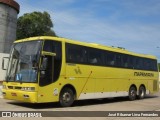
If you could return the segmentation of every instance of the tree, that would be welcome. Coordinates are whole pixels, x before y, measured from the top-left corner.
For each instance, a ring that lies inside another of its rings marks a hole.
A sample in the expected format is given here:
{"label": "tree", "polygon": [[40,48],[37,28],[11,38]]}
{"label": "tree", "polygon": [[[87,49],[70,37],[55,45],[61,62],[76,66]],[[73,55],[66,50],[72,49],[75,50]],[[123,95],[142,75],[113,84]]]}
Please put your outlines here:
{"label": "tree", "polygon": [[53,26],[53,23],[52,23],[50,15],[46,12],[33,12],[31,13],[27,13],[22,16],[18,18],[17,25],[17,39],[21,39],[29,37],[38,36],[48,35],[51,36],[56,36],[55,32],[52,30]]}

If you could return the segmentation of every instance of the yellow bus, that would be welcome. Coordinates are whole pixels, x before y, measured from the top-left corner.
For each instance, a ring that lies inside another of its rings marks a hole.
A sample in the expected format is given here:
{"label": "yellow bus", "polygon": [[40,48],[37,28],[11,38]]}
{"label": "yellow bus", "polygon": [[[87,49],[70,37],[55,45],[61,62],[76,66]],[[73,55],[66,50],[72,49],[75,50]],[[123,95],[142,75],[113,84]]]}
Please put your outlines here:
{"label": "yellow bus", "polygon": [[[157,61],[156,56],[139,54],[132,52],[119,48],[105,46],[97,44],[91,43],[80,42],[63,38],[46,36],[41,36],[39,37],[33,37],[15,41],[11,49],[7,70],[6,77],[5,81],[3,83],[3,87],[2,92],[5,99],[15,100],[24,102],[35,103],[55,102],[59,102],[61,106],[66,107],[71,106],[75,100],[89,99],[104,98],[126,96],[131,100],[135,100],[136,98],[143,99],[146,94],[153,94],[159,90],[158,81],[158,72]],[[5,70],[4,59],[2,66]]]}

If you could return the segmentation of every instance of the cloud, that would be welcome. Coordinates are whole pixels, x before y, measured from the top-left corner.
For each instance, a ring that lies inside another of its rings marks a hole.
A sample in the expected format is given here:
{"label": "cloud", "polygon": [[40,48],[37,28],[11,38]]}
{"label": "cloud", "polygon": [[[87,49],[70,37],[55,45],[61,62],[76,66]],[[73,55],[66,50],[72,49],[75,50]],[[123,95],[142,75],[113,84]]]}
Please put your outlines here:
{"label": "cloud", "polygon": [[151,0],[148,0],[146,3],[146,0],[136,0],[132,1],[123,2],[120,4],[123,4],[123,7],[127,7],[125,8],[127,9],[133,13],[137,15],[149,16],[152,15],[159,15],[159,12],[157,11],[160,11],[160,1],[158,0],[153,0],[155,1]]}
{"label": "cloud", "polygon": [[[38,11],[48,11],[51,15],[51,17],[54,23],[54,30],[60,37],[64,37],[78,40],[88,42],[93,42],[105,45],[114,46],[119,46],[135,52],[148,54],[152,54],[160,57],[158,52],[160,49],[157,49],[157,46],[160,46],[160,36],[159,32],[160,26],[159,22],[152,22],[152,20],[148,21],[153,15],[155,17],[151,19],[159,19],[158,15],[160,14],[158,11],[160,11],[160,2],[153,2],[149,0],[149,3],[143,2],[143,6],[138,0],[126,2],[129,0],[121,0],[121,2],[118,2],[110,0],[95,0],[91,3],[86,4],[86,6],[80,9],[77,5],[73,6],[75,4],[75,0],[64,0],[54,1],[50,0],[44,1],[46,0],[37,1],[33,4],[28,3],[29,0],[17,0],[21,5],[21,11],[20,15],[27,12]],[[43,7],[44,4],[47,7]],[[104,11],[104,13],[99,13]]]}
{"label": "cloud", "polygon": [[159,32],[160,26],[160,25],[150,25],[137,23],[118,25],[113,23],[109,23],[95,19],[96,18],[81,18],[77,19],[76,15],[70,15],[64,14],[67,16],[71,16],[73,22],[68,22],[67,19],[63,18],[63,16],[59,16],[59,19],[63,19],[64,21],[65,22],[60,22],[56,24],[55,29],[58,34],[63,37],[65,37],[64,36],[68,38],[75,39],[88,42],[93,42],[105,45],[114,46],[118,46],[126,48],[126,49],[140,53],[151,54],[158,55],[156,47],[159,43],[160,46],[160,40],[159,42],[160,36]]}

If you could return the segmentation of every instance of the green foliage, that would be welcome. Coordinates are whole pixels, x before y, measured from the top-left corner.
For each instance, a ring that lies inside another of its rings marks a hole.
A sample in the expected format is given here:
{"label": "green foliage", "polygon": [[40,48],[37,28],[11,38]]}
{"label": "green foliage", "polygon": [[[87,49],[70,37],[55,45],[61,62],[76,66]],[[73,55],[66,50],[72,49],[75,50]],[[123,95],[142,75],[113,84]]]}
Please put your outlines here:
{"label": "green foliage", "polygon": [[48,35],[51,36],[56,36],[55,32],[50,28],[53,28],[53,23],[52,23],[50,15],[46,12],[40,13],[42,12],[33,12],[31,13],[27,13],[22,16],[18,18],[17,27],[17,39],[21,39],[29,37],[38,36]]}
{"label": "green foliage", "polygon": [[160,63],[158,63],[158,66],[160,72]]}

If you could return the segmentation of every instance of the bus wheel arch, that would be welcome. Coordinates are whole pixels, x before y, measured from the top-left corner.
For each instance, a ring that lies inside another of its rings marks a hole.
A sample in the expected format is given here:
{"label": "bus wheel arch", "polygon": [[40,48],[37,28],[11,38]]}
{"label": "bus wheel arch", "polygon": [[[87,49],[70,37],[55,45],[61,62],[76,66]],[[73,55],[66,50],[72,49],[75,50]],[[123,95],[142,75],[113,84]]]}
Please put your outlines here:
{"label": "bus wheel arch", "polygon": [[76,91],[74,87],[72,85],[68,84],[64,86],[63,87],[60,92],[59,101],[60,105],[63,107],[68,107],[72,105],[76,98]]}
{"label": "bus wheel arch", "polygon": [[136,85],[132,84],[129,89],[129,94],[128,92],[129,97],[129,101],[130,100],[132,101],[136,99],[137,93],[137,89]]}
{"label": "bus wheel arch", "polygon": [[140,99],[144,99],[144,98],[146,94],[146,88],[144,84],[141,84],[138,91],[138,98]]}

